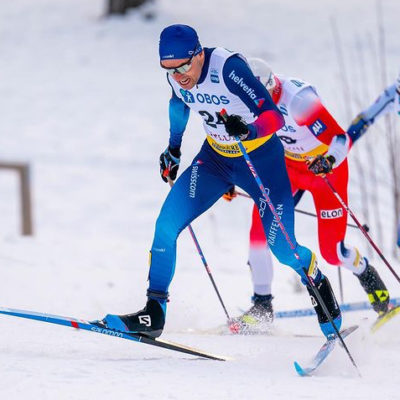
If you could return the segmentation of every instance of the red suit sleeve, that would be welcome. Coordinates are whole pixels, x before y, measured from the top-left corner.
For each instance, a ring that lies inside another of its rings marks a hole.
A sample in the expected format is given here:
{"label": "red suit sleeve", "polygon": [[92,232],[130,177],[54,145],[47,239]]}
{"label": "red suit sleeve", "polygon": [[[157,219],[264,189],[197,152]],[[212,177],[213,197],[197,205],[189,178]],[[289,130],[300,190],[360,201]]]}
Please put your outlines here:
{"label": "red suit sleeve", "polygon": [[251,133],[251,138],[258,138],[266,136],[276,132],[283,127],[285,123],[282,114],[274,110],[266,110],[261,113],[255,121],[248,126]]}
{"label": "red suit sleeve", "polygon": [[303,90],[294,97],[292,104],[292,110],[293,116],[297,124],[301,126],[307,126],[311,133],[318,138],[318,140],[328,145],[330,145],[334,136],[339,135],[347,135],[347,133],[343,130],[321,102],[316,92],[310,87]]}

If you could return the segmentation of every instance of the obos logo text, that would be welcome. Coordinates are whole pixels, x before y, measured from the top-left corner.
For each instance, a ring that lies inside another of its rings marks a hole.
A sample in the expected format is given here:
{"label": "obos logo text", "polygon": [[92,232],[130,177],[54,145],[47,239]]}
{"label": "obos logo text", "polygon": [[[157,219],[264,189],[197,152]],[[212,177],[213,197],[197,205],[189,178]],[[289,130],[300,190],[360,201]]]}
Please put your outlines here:
{"label": "obos logo text", "polygon": [[194,96],[191,92],[181,89],[180,92],[184,99],[185,103],[193,103],[197,102],[203,104],[205,103],[210,104],[220,105],[221,104],[229,104],[230,102],[228,98],[226,96],[222,95],[221,96],[215,95],[211,95],[207,93],[198,93]]}

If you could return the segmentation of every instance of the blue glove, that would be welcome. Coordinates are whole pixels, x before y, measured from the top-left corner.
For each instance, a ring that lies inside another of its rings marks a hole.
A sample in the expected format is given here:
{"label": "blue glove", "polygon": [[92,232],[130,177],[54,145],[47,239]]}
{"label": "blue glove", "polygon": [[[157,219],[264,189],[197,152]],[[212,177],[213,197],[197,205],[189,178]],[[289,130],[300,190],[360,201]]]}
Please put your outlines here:
{"label": "blue glove", "polygon": [[169,177],[173,182],[176,178],[179,166],[180,160],[181,155],[180,148],[172,148],[169,146],[160,156],[159,160],[160,168],[160,172],[161,178],[165,181],[163,182],[168,182],[167,177]]}
{"label": "blue glove", "polygon": [[370,122],[366,121],[363,117],[361,113],[353,120],[350,126],[347,131],[347,132],[352,140],[353,143],[359,139],[367,130],[370,125]]}

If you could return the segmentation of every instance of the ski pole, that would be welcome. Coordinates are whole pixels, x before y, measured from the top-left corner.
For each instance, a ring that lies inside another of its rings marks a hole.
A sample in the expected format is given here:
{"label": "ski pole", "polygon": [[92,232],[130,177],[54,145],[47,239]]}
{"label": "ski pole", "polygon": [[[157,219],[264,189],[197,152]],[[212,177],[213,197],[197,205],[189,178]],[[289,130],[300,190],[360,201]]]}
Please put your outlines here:
{"label": "ski pole", "polygon": [[342,271],[340,267],[337,268],[338,272],[338,279],[339,285],[340,301],[342,305],[344,302],[344,295],[343,284],[342,275]]}
{"label": "ski pole", "polygon": [[[199,255],[205,268],[211,282],[217,295],[221,305],[224,311],[229,323],[231,319],[223,301],[212,274],[204,255],[204,254],[201,248],[194,232],[190,224],[189,223],[188,228],[191,236],[194,242]],[[171,188],[175,184],[169,176],[166,176],[166,177]]]}
{"label": "ski pole", "polygon": [[[344,293],[343,289],[342,276],[341,270],[342,269],[338,268],[338,277],[339,287],[340,299],[341,305],[344,301]],[[294,211],[303,214],[317,218],[317,215],[313,213],[297,209],[294,209]],[[244,197],[251,199],[251,198],[252,197],[245,193],[236,191],[236,195]],[[347,222],[347,226],[358,229],[358,226]],[[364,226],[363,224],[364,229],[368,232],[369,231],[369,227],[365,224]]]}
{"label": "ski pole", "polygon": [[[235,136],[236,141],[243,156],[249,169],[260,189],[275,219],[275,221],[279,226],[296,259],[300,261],[301,259],[299,255],[295,250],[295,246],[291,240],[288,233],[285,228],[278,213],[277,212],[252,162],[246,150],[239,137]],[[305,268],[302,269],[312,290],[321,305],[322,308],[333,328],[342,345],[354,367],[355,367],[360,377],[361,376],[357,366],[347,346],[344,341],[329,312],[311,277],[308,274]],[[220,114],[224,121],[226,121],[227,113],[225,109],[222,109]]]}
{"label": "ski pole", "polygon": [[374,242],[370,236],[360,223],[352,211],[349,207],[343,200],[339,194],[327,178],[326,175],[322,177],[331,190],[342,206],[350,215],[358,227],[367,239],[368,241],[375,250],[379,256],[392,273],[398,282],[400,283],[400,278],[383,254],[382,252]]}
{"label": "ski pole", "polygon": [[[299,209],[298,209],[293,210],[298,213],[310,216],[317,218],[317,214]],[[251,199],[251,196],[245,193],[236,191],[236,194],[239,196],[245,197]],[[347,226],[358,229],[358,226],[354,224],[348,223],[347,222]],[[369,231],[369,226],[366,224],[362,225],[367,232]]]}

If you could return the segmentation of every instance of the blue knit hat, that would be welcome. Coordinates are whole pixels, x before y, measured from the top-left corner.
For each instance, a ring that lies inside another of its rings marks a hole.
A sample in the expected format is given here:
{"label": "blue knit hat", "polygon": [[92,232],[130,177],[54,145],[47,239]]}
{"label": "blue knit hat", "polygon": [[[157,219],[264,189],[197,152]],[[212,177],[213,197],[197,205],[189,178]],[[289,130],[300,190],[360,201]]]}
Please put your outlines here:
{"label": "blue knit hat", "polygon": [[177,59],[181,59],[190,58],[200,53],[202,50],[197,33],[193,28],[187,25],[176,24],[167,27],[161,32],[159,46],[159,52],[160,60]]}

